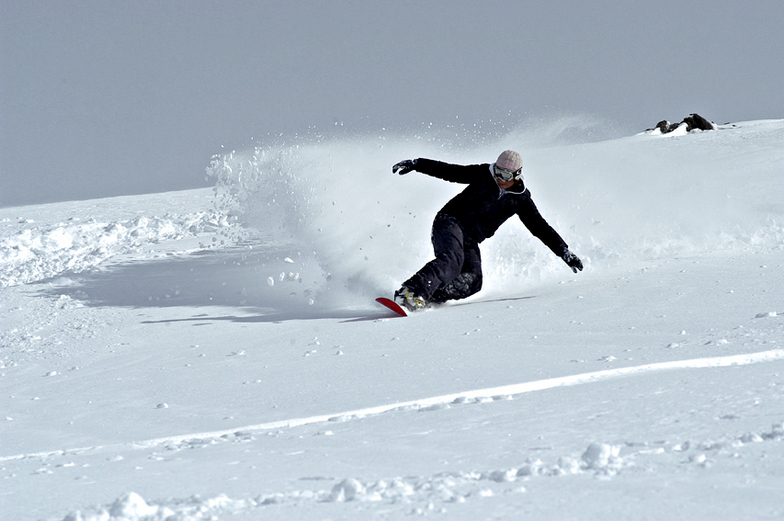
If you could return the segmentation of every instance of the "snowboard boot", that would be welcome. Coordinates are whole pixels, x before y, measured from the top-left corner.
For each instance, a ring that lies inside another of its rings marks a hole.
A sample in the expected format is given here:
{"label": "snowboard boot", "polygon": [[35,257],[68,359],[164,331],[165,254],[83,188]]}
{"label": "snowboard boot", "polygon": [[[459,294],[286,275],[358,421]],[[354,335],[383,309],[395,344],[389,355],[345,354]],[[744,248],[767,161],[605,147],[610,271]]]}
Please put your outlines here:
{"label": "snowboard boot", "polygon": [[404,307],[410,311],[417,311],[425,308],[429,305],[424,298],[414,294],[414,293],[405,286],[402,286],[399,290],[395,291],[394,298],[393,300],[398,304]]}

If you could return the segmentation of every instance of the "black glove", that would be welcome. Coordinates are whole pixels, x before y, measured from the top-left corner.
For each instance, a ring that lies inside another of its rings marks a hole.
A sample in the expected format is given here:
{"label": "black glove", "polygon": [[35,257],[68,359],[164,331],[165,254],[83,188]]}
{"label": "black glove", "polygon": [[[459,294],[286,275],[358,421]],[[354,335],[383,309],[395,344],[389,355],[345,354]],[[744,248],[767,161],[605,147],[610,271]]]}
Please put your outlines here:
{"label": "black glove", "polygon": [[396,163],[392,168],[393,173],[396,173],[400,175],[404,175],[414,170],[418,160],[414,159],[412,160],[406,160]]}
{"label": "black glove", "polygon": [[573,253],[570,250],[566,249],[561,256],[565,263],[576,273],[583,270],[583,264],[581,260]]}

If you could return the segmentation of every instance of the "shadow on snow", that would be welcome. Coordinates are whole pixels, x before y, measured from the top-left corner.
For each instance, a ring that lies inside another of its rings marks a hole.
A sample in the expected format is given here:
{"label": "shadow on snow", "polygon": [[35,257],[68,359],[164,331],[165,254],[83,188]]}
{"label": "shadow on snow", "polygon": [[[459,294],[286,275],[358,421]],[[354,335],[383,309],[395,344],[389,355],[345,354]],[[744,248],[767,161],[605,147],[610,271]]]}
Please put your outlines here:
{"label": "shadow on snow", "polygon": [[65,295],[88,306],[147,308],[200,307],[219,306],[243,309],[242,315],[210,316],[201,314],[188,318],[159,321],[164,322],[193,322],[196,326],[215,321],[229,320],[237,322],[270,322],[305,319],[339,319],[372,320],[390,316],[385,310],[377,309],[371,301],[355,309],[331,305],[328,296],[329,282],[314,258],[291,261],[279,247],[257,251],[238,250],[202,251],[184,256],[173,256],[129,262],[117,262],[92,271],[68,275],[66,279],[49,280],[55,285],[41,292],[53,299]]}

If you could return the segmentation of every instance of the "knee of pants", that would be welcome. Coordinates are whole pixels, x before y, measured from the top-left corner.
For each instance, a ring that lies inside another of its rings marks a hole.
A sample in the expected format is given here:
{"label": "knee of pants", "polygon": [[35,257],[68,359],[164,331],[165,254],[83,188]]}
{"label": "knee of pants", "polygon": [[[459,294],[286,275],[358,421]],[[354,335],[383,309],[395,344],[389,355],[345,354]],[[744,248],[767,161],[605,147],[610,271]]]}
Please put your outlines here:
{"label": "knee of pants", "polygon": [[464,256],[461,252],[450,251],[452,252],[444,252],[437,257],[440,261],[442,275],[441,280],[446,281],[452,280],[460,274],[463,266]]}

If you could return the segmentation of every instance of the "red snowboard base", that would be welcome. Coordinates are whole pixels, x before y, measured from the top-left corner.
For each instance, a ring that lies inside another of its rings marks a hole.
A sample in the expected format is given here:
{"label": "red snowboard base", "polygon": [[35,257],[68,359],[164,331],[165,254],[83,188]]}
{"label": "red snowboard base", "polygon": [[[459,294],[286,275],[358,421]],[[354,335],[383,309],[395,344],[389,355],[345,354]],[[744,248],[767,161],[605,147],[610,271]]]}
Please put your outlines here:
{"label": "red snowboard base", "polygon": [[393,301],[384,297],[380,297],[376,299],[376,303],[377,302],[391,310],[397,314],[404,317],[407,316],[406,311]]}

